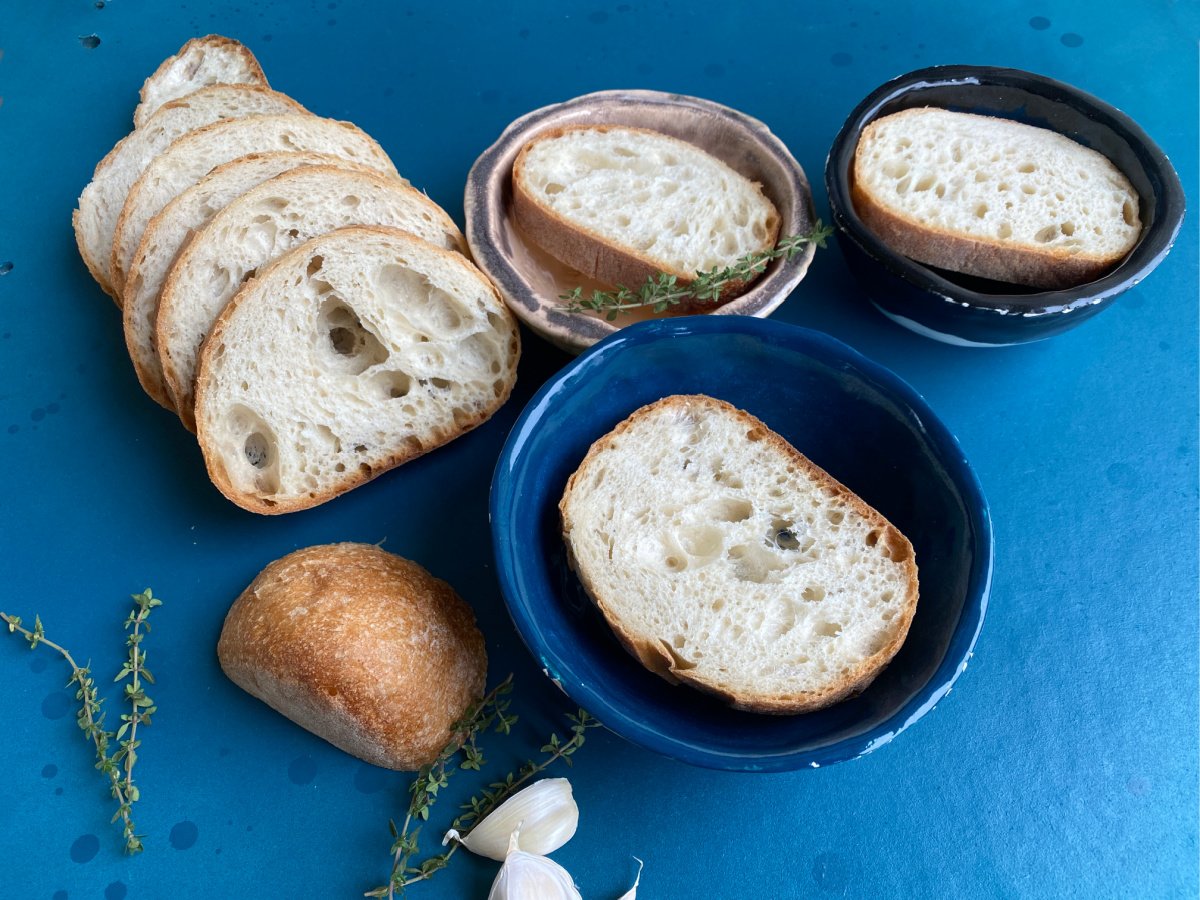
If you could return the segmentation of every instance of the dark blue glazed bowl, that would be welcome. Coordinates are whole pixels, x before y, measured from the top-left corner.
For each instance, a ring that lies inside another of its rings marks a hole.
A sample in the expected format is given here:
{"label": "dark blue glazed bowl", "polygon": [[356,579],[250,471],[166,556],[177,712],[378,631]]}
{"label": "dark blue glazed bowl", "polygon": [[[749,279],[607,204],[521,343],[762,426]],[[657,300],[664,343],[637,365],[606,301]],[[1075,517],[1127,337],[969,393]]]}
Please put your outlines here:
{"label": "dark blue glazed bowl", "polygon": [[[933,708],[965,667],[983,620],[991,579],[992,539],[988,510],[978,483],[955,440],[917,393],[893,374],[828,336],[782,323],[740,316],[698,316],[633,324],[594,346],[545,384],[526,407],[509,436],[494,474],[490,502],[491,526],[501,588],[516,628],[549,677],[611,730],[644,747],[691,764],[737,771],[777,771],[819,766],[854,758],[881,746]],[[750,411],[890,519],[912,540],[920,573],[920,598],[909,636],[890,666],[861,695],[814,714],[780,717],[735,711],[699,691],[673,686],[646,670],[619,644],[567,565],[557,506],[567,480],[594,442],[640,406],[674,393],[708,393]]]}
{"label": "dark blue glazed bowl", "polygon": [[[921,69],[894,79],[870,94],[850,115],[831,148],[826,167],[826,185],[839,244],[848,265],[873,303],[889,318],[918,333],[953,344],[972,346],[999,346],[1040,340],[1059,334],[1092,317],[1148,275],[1170,251],[1184,217],[1185,198],[1179,178],[1163,151],[1128,116],[1083,91],[1046,77],[1014,69],[955,65]],[[851,170],[860,132],[873,120],[909,108],[926,106],[1008,118],[1056,131],[1105,155],[1127,176],[1139,194],[1143,232],[1137,245],[1114,269],[1099,279],[1070,289],[1041,291],[933,268],[893,252],[866,227],[856,213],[851,200]]]}

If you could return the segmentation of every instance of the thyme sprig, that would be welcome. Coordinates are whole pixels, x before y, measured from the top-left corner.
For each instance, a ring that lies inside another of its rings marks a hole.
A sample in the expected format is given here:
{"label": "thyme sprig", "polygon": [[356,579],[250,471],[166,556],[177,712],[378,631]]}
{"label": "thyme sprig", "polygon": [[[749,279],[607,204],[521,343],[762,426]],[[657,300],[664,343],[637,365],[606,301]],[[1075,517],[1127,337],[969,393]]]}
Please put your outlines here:
{"label": "thyme sprig", "polygon": [[601,312],[607,321],[614,321],[619,314],[650,307],[655,314],[686,301],[712,302],[718,299],[724,290],[732,284],[747,282],[761,274],[772,260],[782,258],[791,259],[811,244],[824,249],[833,229],[818,219],[810,233],[783,236],[772,249],[746,254],[725,268],[698,272],[693,280],[680,284],[677,276],[661,272],[649,277],[637,290],[621,285],[611,292],[595,290],[586,298],[581,286],[560,295],[559,299],[566,303],[557,310],[569,313]]}
{"label": "thyme sprig", "polygon": [[[409,823],[414,816],[426,820],[439,789],[445,786],[449,762],[460,749],[464,759],[456,765],[458,770],[469,769],[479,771],[486,762],[476,743],[476,738],[487,731],[493,720],[483,719],[488,723],[478,728],[467,727],[461,746],[449,746],[432,766],[421,770],[410,788],[413,798],[403,827],[397,831],[394,822],[389,823],[394,839],[392,872],[388,884],[369,891],[363,896],[394,898],[398,892],[402,896],[408,886],[426,879],[447,866],[460,844],[456,840],[445,852],[434,855],[414,865],[409,862],[417,852],[417,829],[409,832]],[[561,758],[570,767],[572,755],[584,744],[586,731],[601,724],[582,709],[567,717],[571,724],[568,739],[553,733],[539,752],[545,755],[537,761],[528,761],[518,770],[508,772],[503,779],[494,782],[460,806],[465,811],[453,821],[451,827],[461,832],[460,839],[465,838],[476,825],[531,778]],[[502,709],[498,714],[496,732],[508,734],[517,717],[506,716]],[[506,687],[505,694],[511,691],[511,674],[500,687]],[[487,697],[481,706],[486,710]]]}
{"label": "thyme sprig", "polygon": [[[124,697],[130,704],[130,712],[121,716],[122,724],[115,734],[104,728],[105,713],[90,668],[90,663],[81,667],[65,648],[46,637],[40,616],[35,616],[33,630],[23,627],[21,617],[0,612],[0,619],[7,624],[9,632],[20,634],[29,642],[30,650],[43,645],[57,652],[71,668],[72,673],[67,685],[77,685],[76,698],[81,704],[77,717],[79,727],[93,744],[97,761],[94,766],[109,779],[112,797],[117,803],[117,810],[112,819],[114,823],[121,820],[126,853],[133,854],[143,851],[142,835],[138,835],[132,818],[132,807],[140,798],[140,791],[133,781],[133,768],[138,757],[137,750],[141,743],[137,736],[137,725],[149,725],[156,708],[142,687],[142,681],[154,683],[153,675],[145,667],[145,653],[141,646],[144,635],[151,630],[147,621],[150,610],[162,603],[148,588],[140,594],[130,595],[136,604],[125,622],[126,631],[132,629],[127,642],[129,657],[114,681],[130,678],[124,689]],[[110,747],[115,741],[118,749],[110,754]]]}

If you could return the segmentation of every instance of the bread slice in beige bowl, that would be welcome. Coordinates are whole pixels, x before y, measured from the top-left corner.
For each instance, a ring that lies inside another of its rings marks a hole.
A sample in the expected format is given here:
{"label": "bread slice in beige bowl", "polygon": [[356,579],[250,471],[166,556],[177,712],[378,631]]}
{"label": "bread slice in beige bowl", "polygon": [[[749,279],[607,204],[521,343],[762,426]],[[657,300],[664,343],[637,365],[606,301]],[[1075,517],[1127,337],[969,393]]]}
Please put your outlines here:
{"label": "bread slice in beige bowl", "polygon": [[152,399],[173,412],[175,407],[168,391],[158,354],[155,330],[160,294],[167,275],[184,245],[218,212],[230,202],[250,189],[279,174],[306,165],[334,165],[341,168],[371,171],[365,167],[325,154],[308,151],[255,154],[239,158],[216,168],[199,182],[172,200],[148,224],[127,275],[124,295],[123,324],[127,348],[141,386]]}
{"label": "bread slice in beige bowl", "polygon": [[725,402],[703,395],[676,395],[641,408],[596,442],[569,481],[559,507],[570,563],[620,641],[647,668],[671,682],[699,688],[742,710],[779,714],[803,713],[826,707],[864,689],[900,650],[917,606],[918,578],[912,545],[891,523],[753,416]]}
{"label": "bread slice in beige bowl", "polygon": [[104,289],[120,301],[111,273],[111,248],[119,217],[129,191],[151,162],[182,135],[220,120],[263,114],[302,114],[306,111],[291,98],[263,87],[219,84],[204,88],[167,104],[141,127],[126,136],[97,164],[90,183],[84,188],[73,216],[73,224],[80,253],[93,276]]}
{"label": "bread slice in beige bowl", "polygon": [[225,619],[216,651],[223,671],[235,684],[308,730],[366,762],[391,769],[414,770],[430,762],[455,738],[453,727],[484,692],[487,663],[485,644],[470,608],[449,585],[416,564],[371,545],[344,543],[304,548],[269,564],[234,602]]}
{"label": "bread slice in beige bowl", "polygon": [[325,153],[365,165],[391,175],[396,174],[393,164],[376,142],[353,124],[313,116],[312,115],[267,115],[216,122],[180,137],[150,162],[129,191],[119,215],[110,250],[110,271],[113,285],[121,291],[134,255],[149,222],[175,197],[196,183],[217,166],[245,155],[278,151],[312,151]]}
{"label": "bread slice in beige bowl", "polygon": [[259,514],[283,513],[315,506],[450,441],[486,421],[506,400],[516,379],[519,344],[517,324],[489,281],[462,255],[436,246],[397,229],[354,226],[319,236],[283,255],[247,283],[220,315],[202,349],[196,385],[197,434],[211,480],[233,503]]}
{"label": "bread slice in beige bowl", "polygon": [[217,34],[190,39],[177,53],[163,61],[155,72],[145,80],[140,91],[140,101],[134,112],[134,126],[141,128],[159,108],[170,101],[212,84],[249,84],[267,87],[267,80],[259,63],[252,52],[238,41]]}
{"label": "bread slice in beige bowl", "polygon": [[928,265],[1005,282],[1047,289],[1060,289],[1091,281],[1108,271],[1135,246],[1141,232],[1138,195],[1124,174],[1106,157],[1055,132],[1006,119],[930,108],[905,110],[871,122],[863,131],[856,149],[852,178],[852,201],[863,222],[896,252]]}
{"label": "bread slice in beige bowl", "polygon": [[462,234],[447,214],[423,194],[395,179],[368,172],[346,170],[330,166],[311,166],[288,171],[254,188],[232,201],[198,232],[173,265],[162,290],[156,324],[156,342],[168,392],[184,424],[194,431],[194,380],[200,347],[218,316],[243,283],[267,263],[310,238],[350,225],[376,225],[400,228],[445,249],[463,252],[467,249]]}
{"label": "bread slice in beige bowl", "polygon": [[[584,125],[555,128],[537,136],[521,150],[513,165],[513,210],[518,225],[533,241],[563,263],[602,283],[636,288],[659,271],[674,276],[682,283],[690,283],[698,272],[728,267],[745,255],[772,248],[778,238],[780,215],[759,185],[696,146],[658,132],[620,125]],[[731,283],[720,299],[729,300],[747,286],[748,282]]]}

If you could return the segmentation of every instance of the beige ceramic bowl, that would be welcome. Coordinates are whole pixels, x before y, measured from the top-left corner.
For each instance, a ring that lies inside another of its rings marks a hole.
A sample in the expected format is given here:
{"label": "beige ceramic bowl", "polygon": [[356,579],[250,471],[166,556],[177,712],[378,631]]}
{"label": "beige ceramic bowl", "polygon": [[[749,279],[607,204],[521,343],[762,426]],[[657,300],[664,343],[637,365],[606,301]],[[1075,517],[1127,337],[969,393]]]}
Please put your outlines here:
{"label": "beige ceramic bowl", "polygon": [[[692,143],[720,159],[745,176],[759,183],[781,214],[781,235],[810,232],[816,219],[806,175],[786,147],[762,122],[724,106],[694,97],[643,90],[617,90],[590,94],[532,112],[513,122],[471,168],[465,191],[466,235],[477,265],[490,277],[513,312],[535,332],[565,350],[576,354],[628,324],[650,315],[623,315],[611,324],[598,315],[562,312],[560,295],[578,286],[586,290],[611,287],[592,282],[554,259],[527,240],[513,220],[511,175],[515,158],[525,144],[547,129],[580,124],[621,124],[655,130]],[[816,249],[811,245],[791,260],[775,260],[747,292],[708,314],[768,317],[789,295],[806,273]]]}

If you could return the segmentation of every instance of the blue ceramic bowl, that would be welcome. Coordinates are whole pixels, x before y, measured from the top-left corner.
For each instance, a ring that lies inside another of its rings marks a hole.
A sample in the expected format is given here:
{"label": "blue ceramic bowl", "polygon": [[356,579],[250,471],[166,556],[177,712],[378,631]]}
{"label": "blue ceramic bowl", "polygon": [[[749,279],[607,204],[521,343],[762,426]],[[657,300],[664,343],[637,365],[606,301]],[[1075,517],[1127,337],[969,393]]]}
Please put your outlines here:
{"label": "blue ceramic bowl", "polygon": [[[880,747],[934,707],[964,668],[982,623],[990,585],[993,545],[988,510],[977,481],[955,440],[918,394],[894,375],[829,336],[781,323],[741,316],[699,316],[634,324],[600,343],[560,371],[536,393],[510,433],[494,474],[490,506],[492,534],[502,592],[518,631],[544,670],[570,697],[627,740],[676,759],[713,768],[744,771],[777,771],[842,762]],[[912,540],[920,570],[921,595],[908,639],[889,667],[861,695],[814,714],[780,717],[735,711],[699,691],[672,686],[645,669],[619,644],[567,565],[557,508],[567,480],[595,441],[640,406],[674,393],[708,393],[750,411],[890,519]]]}
{"label": "blue ceramic bowl", "polygon": [[[916,332],[948,343],[972,346],[1008,345],[1045,339],[1076,326],[1110,305],[1117,296],[1140,282],[1162,261],[1175,241],[1184,215],[1185,199],[1180,180],[1164,153],[1129,117],[1095,97],[1066,84],[1038,75],[1014,69],[957,65],[925,68],[894,79],[874,91],[851,113],[832,146],[826,166],[826,185],[838,242],[850,268],[874,304],[891,319]],[[1143,231],[1137,246],[1112,270],[1098,280],[1065,290],[1040,291],[933,268],[893,252],[862,223],[851,202],[851,168],[860,133],[871,121],[907,108],[930,106],[1013,119],[1058,132],[1107,156],[1129,179],[1139,194]]]}

